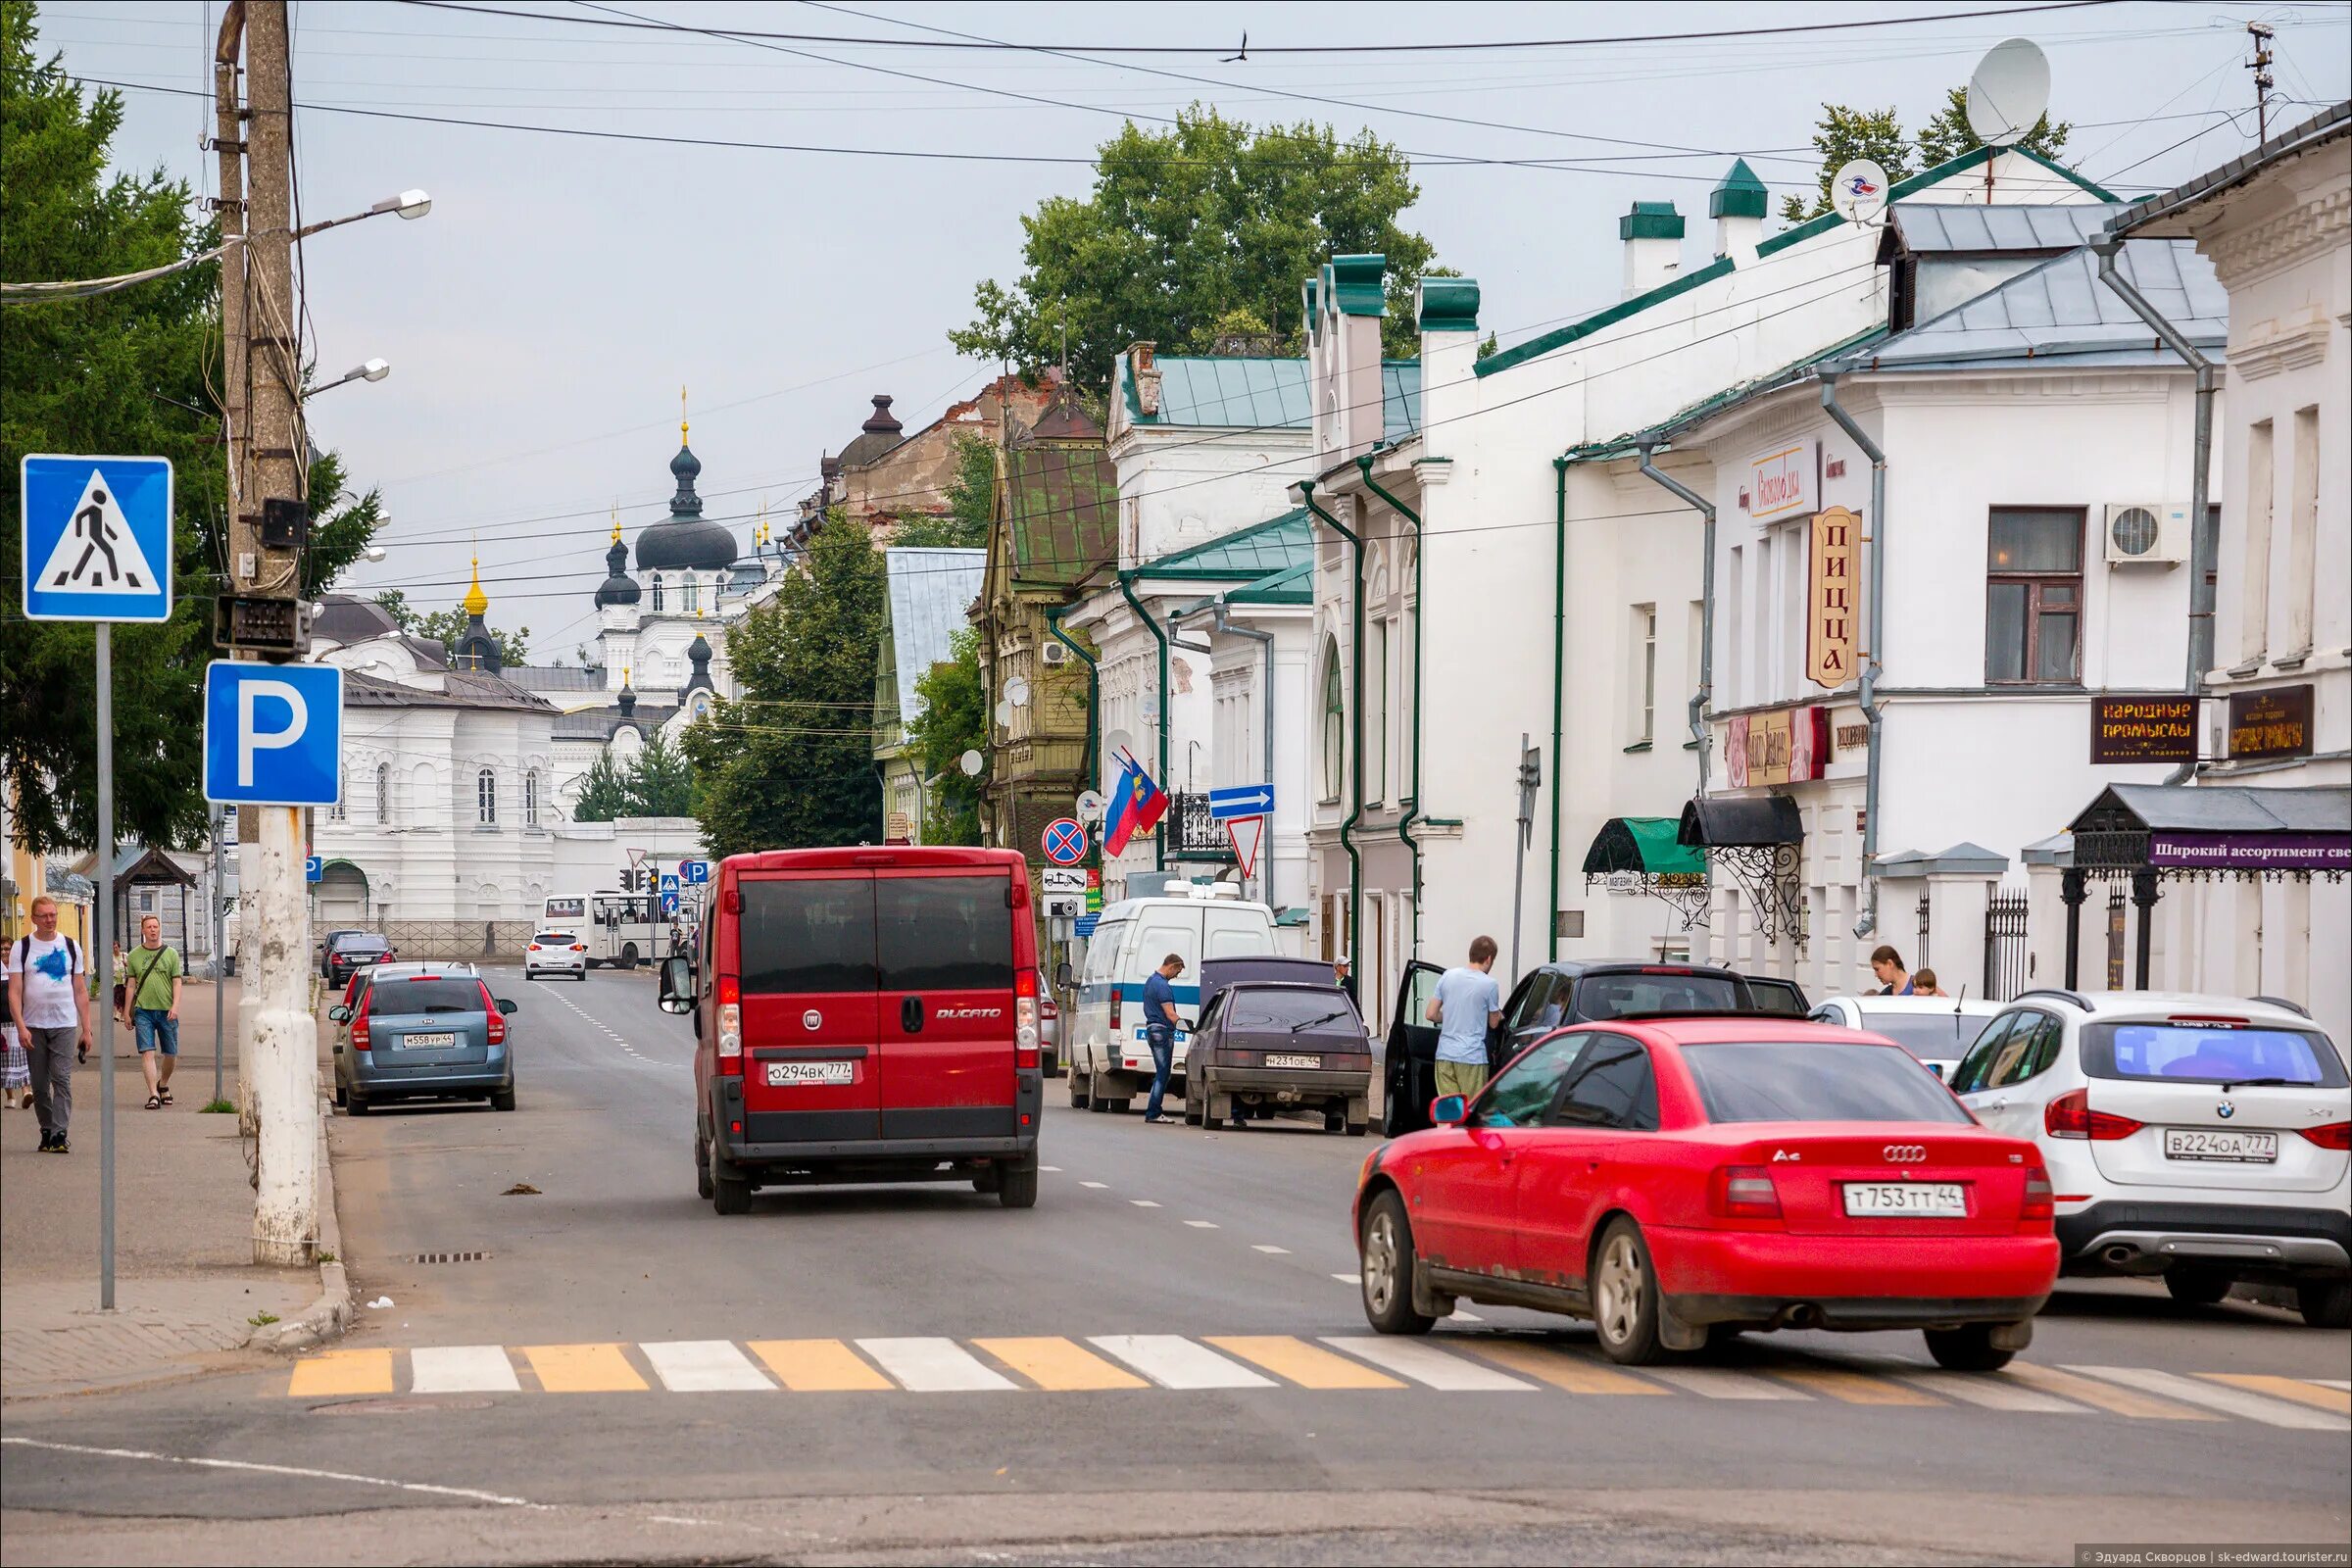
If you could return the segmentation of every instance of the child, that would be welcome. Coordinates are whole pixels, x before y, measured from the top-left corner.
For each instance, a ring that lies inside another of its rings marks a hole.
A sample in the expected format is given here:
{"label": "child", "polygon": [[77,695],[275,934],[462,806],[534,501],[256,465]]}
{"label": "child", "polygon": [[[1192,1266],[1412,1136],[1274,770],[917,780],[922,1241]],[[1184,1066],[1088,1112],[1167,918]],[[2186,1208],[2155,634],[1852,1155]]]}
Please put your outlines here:
{"label": "child", "polygon": [[1912,973],[1911,977],[1914,996],[1944,997],[1949,995],[1940,988],[1935,970],[1924,967]]}

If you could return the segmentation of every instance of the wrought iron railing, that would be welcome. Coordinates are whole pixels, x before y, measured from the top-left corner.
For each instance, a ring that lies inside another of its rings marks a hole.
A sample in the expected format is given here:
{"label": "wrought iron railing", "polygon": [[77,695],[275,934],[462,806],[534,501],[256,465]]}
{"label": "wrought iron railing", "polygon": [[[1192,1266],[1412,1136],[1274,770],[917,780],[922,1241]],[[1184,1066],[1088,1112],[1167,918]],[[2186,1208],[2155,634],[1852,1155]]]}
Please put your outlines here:
{"label": "wrought iron railing", "polygon": [[1168,834],[1166,854],[1173,858],[1232,862],[1237,860],[1233,846],[1224,824],[1211,817],[1208,795],[1203,791],[1173,794],[1163,830]]}
{"label": "wrought iron railing", "polygon": [[1987,903],[1984,922],[1984,998],[1995,1002],[2008,1000],[2026,988],[2032,979],[2028,925],[2030,906],[2027,893],[1995,894]]}

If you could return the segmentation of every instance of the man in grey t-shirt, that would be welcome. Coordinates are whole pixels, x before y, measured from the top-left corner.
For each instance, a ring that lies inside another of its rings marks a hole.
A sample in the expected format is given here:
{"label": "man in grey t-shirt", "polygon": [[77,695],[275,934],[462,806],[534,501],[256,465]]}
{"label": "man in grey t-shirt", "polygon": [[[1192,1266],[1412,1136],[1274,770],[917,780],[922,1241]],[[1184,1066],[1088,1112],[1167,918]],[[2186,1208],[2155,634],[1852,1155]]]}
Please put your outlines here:
{"label": "man in grey t-shirt", "polygon": [[1500,1024],[1501,1001],[1498,986],[1491,973],[1498,949],[1493,937],[1481,935],[1470,944],[1468,965],[1448,969],[1438,982],[1434,996],[1425,1010],[1428,1020],[1441,1026],[1436,1057],[1435,1086],[1438,1097],[1457,1095],[1472,1099],[1484,1088],[1491,1070],[1487,1043],[1489,1031]]}

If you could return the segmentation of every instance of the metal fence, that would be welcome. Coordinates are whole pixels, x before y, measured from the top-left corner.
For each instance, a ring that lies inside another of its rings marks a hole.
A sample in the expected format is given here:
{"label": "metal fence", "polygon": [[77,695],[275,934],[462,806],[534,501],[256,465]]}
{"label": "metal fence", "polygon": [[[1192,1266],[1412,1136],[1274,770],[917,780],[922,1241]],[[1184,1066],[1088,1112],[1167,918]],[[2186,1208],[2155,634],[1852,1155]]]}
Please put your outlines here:
{"label": "metal fence", "polygon": [[1931,967],[1932,897],[1924,890],[1919,898],[1916,908],[1916,948],[1910,967],[1913,971]]}
{"label": "metal fence", "polygon": [[2113,991],[2124,989],[2126,984],[2127,929],[2128,901],[2124,885],[2119,882],[2110,888],[2107,911],[2106,941],[2106,989]]}
{"label": "metal fence", "polygon": [[383,935],[400,960],[467,960],[520,958],[534,931],[534,924],[526,920],[375,920],[358,922],[338,929],[368,929]]}
{"label": "metal fence", "polygon": [[1996,894],[1988,900],[1985,916],[1983,995],[1989,1001],[2007,1001],[2028,986],[2030,946],[2028,941],[2029,896],[2022,893]]}
{"label": "metal fence", "polygon": [[1237,858],[1224,824],[1211,817],[1208,795],[1200,791],[1173,794],[1168,814],[1166,855],[1172,858],[1233,862]]}

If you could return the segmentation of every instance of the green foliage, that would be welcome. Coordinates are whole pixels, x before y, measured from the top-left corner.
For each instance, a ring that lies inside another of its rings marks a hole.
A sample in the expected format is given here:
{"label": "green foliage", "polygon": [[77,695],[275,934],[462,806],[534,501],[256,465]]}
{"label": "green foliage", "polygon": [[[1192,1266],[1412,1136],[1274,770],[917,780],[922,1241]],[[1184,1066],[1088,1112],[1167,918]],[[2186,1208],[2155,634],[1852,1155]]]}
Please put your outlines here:
{"label": "green foliage", "polygon": [[1781,213],[1785,221],[1794,225],[1832,211],[1829,180],[1838,168],[1858,158],[1876,161],[1893,182],[1911,173],[1911,151],[1893,108],[1861,111],[1841,105],[1823,104],[1823,116],[1811,140],[1823,159],[1816,199],[1809,205],[1799,196],[1785,196]]}
{"label": "green foliage", "polygon": [[631,813],[627,782],[612,760],[609,751],[600,751],[582,777],[580,791],[571,812],[573,820],[581,822],[608,821]]}
{"label": "green foliage", "polygon": [[956,439],[956,468],[946,489],[947,515],[916,514],[900,521],[892,537],[893,545],[911,547],[985,548],[992,516],[995,479],[995,450],[985,439],[961,433]]}
{"label": "green foliage", "polygon": [[658,730],[650,737],[633,761],[626,782],[630,809],[627,814],[645,816],[693,816],[696,804],[695,780],[692,767],[681,749]]}
{"label": "green foliage", "polygon": [[978,810],[984,780],[964,775],[959,760],[966,750],[988,750],[986,701],[979,667],[977,630],[968,628],[952,634],[950,660],[936,663],[917,677],[915,691],[925,707],[906,726],[915,763],[924,778],[937,780],[924,787],[925,818],[921,840],[926,844],[976,845],[981,843]]}
{"label": "green foliage", "polygon": [[1276,329],[1299,327],[1300,286],[1333,254],[1378,252],[1387,257],[1385,339],[1392,355],[1415,352],[1411,293],[1435,252],[1429,241],[1396,222],[1420,194],[1403,155],[1366,130],[1343,144],[1330,127],[1309,122],[1253,127],[1196,105],[1180,114],[1174,127],[1148,129],[1129,123],[1101,146],[1094,189],[1084,198],[1053,197],[1025,219],[1024,271],[1010,289],[991,278],[976,286],[974,318],[949,338],[962,354],[1032,369],[1059,362],[1065,342],[1073,375],[1082,385],[1103,385],[1115,356],[1134,340],[1172,346],[1200,344],[1231,312],[1242,311]]}
{"label": "green foliage", "polygon": [[[1930,168],[1984,145],[1968,123],[1966,87],[1949,88],[1945,105],[1919,132],[1918,145],[1923,168]],[[2046,113],[2017,145],[2056,161],[2069,139],[2071,125],[2063,122],[2053,123]]]}
{"label": "green foliage", "polygon": [[1491,330],[1487,337],[1480,344],[1476,352],[1476,360],[1483,361],[1499,352],[1498,335]]}
{"label": "green foliage", "polygon": [[883,616],[884,564],[864,528],[836,511],[812,536],[805,566],[783,577],[776,598],[751,612],[729,630],[729,654],[744,694],[740,701],[721,701],[684,733],[684,748],[701,785],[699,817],[712,858],[766,849],[878,842],[881,836],[880,793],[871,756],[873,681]]}
{"label": "green foliage", "polygon": [[303,560],[302,596],[315,599],[329,590],[343,571],[363,556],[382,520],[380,492],[372,488],[364,495],[350,493],[341,455],[328,451],[312,464],[308,475],[308,501],[314,520],[309,549]]}
{"label": "green foliage", "polygon": [[[375,603],[394,618],[403,631],[418,637],[436,640],[451,648],[466,634],[469,618],[462,608],[454,607],[426,613],[410,605],[401,590],[389,590],[375,595]],[[512,632],[496,626],[487,626],[505,666],[512,667],[527,663],[529,627],[520,627]]]}

